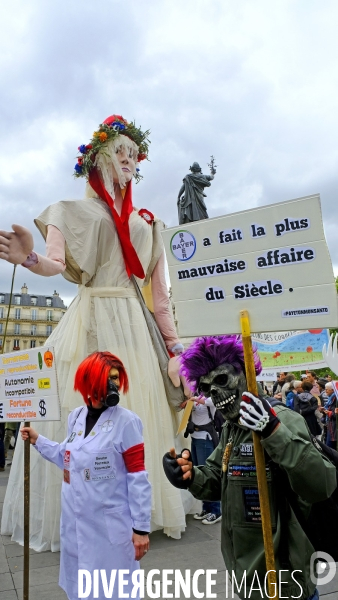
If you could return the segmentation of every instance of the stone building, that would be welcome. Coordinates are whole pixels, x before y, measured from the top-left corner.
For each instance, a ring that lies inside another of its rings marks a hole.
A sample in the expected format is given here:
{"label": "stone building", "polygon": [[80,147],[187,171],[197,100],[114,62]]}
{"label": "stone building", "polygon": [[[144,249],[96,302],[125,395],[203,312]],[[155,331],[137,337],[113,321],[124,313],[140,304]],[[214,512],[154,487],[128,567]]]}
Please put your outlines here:
{"label": "stone building", "polygon": [[[46,340],[65,313],[67,308],[57,292],[55,290],[52,295],[48,296],[33,294],[28,294],[28,289],[25,283],[21,289],[21,293],[13,293],[4,351],[4,353],[32,348],[44,345]],[[10,294],[0,292],[0,352],[2,351]]]}

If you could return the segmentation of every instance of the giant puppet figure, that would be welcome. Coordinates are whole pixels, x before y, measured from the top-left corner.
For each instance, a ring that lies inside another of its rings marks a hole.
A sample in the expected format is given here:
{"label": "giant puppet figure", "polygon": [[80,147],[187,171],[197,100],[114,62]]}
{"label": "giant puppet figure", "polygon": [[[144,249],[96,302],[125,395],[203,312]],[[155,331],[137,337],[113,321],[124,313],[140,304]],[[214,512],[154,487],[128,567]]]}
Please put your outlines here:
{"label": "giant puppet figure", "polygon": [[[144,425],[146,467],[153,487],[152,508],[152,528],[163,528],[168,535],[179,538],[186,525],[182,496],[165,480],[160,457],[173,442],[177,425],[174,411],[169,407],[157,358],[131,276],[143,287],[151,278],[155,317],[167,347],[174,355],[183,349],[177,336],[170,310],[164,270],[165,258],[160,234],[161,222],[145,209],[137,210],[132,203],[132,177],[139,178],[137,163],[148,156],[147,134],[117,114],[103,121],[90,143],[79,147],[80,154],[74,175],[88,179],[84,200],[61,201],[45,209],[34,222],[46,240],[47,257],[34,253],[32,234],[23,227],[13,226],[14,232],[0,231],[0,258],[22,265],[38,275],[49,276],[60,273],[68,280],[78,284],[78,293],[62,320],[48,340],[49,345],[54,346],[61,403],[61,422],[47,422],[38,427],[42,434],[60,443],[66,435],[68,414],[79,404],[80,396],[73,391],[74,373],[82,360],[93,351],[110,351],[121,358],[129,375],[130,387],[121,404],[138,414]],[[34,454],[31,463],[31,546],[36,550],[59,549],[60,477],[59,469]],[[15,454],[3,511],[2,533],[13,534],[13,540],[23,543],[22,471],[23,446],[20,442]]]}
{"label": "giant puppet figure", "polygon": [[[181,358],[183,371],[194,391],[211,398],[215,406],[223,413],[225,420],[219,445],[207,460],[204,466],[192,467],[190,451],[186,450],[176,457],[173,449],[163,457],[163,465],[168,478],[175,487],[189,490],[196,498],[209,501],[222,500],[222,528],[221,549],[228,572],[233,571],[238,583],[244,582],[239,597],[260,600],[264,595],[264,583],[266,572],[255,463],[253,454],[252,429],[259,434],[266,454],[267,477],[270,499],[274,545],[277,571],[283,570],[280,597],[308,599],[313,597],[315,585],[310,578],[310,558],[314,550],[293,512],[286,497],[286,488],[290,486],[300,498],[300,505],[306,515],[311,503],[320,501],[330,496],[336,486],[336,469],[314,447],[304,420],[300,415],[283,406],[272,408],[266,398],[258,398],[246,391],[246,383],[243,346],[239,336],[199,337],[183,354]],[[256,374],[261,371],[260,357],[255,353]]]}

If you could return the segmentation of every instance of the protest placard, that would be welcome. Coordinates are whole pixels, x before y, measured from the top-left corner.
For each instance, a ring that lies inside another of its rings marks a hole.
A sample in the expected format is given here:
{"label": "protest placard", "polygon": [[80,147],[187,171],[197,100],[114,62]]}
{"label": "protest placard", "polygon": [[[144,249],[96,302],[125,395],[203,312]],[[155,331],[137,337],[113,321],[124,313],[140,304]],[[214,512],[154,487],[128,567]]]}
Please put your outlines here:
{"label": "protest placard", "polygon": [[319,194],[307,197],[253,209],[164,230],[162,234],[166,250],[173,298],[179,334],[188,337],[193,336],[232,333],[240,333],[239,314],[241,310],[248,310],[252,332],[299,330],[314,328],[336,327],[338,323],[337,295],[332,267],[323,229]]}
{"label": "protest placard", "polygon": [[327,366],[322,354],[323,345],[329,343],[329,331],[326,329],[313,329],[309,331],[290,331],[253,334],[252,341],[257,349],[262,363],[263,371],[260,378],[273,371],[286,371],[312,369],[317,369]]}
{"label": "protest placard", "polygon": [[5,354],[0,356],[0,420],[7,421],[42,421],[60,420],[60,405],[57,384],[54,353],[53,347],[37,347],[37,348]]}

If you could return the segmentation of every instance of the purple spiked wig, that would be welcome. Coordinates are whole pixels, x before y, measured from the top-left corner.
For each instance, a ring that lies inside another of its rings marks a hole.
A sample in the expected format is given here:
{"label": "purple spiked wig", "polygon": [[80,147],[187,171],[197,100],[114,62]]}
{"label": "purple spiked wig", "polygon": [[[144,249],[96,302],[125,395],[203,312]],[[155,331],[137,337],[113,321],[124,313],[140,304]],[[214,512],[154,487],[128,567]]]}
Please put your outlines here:
{"label": "purple spiked wig", "polygon": [[[240,336],[236,335],[224,335],[222,336],[205,336],[197,338],[181,356],[181,373],[186,377],[192,388],[193,393],[197,389],[200,378],[221,365],[227,363],[232,365],[236,372],[245,371],[244,354],[242,341]],[[254,349],[254,358],[255,370],[257,375],[261,372],[262,368],[260,359],[256,349]]]}

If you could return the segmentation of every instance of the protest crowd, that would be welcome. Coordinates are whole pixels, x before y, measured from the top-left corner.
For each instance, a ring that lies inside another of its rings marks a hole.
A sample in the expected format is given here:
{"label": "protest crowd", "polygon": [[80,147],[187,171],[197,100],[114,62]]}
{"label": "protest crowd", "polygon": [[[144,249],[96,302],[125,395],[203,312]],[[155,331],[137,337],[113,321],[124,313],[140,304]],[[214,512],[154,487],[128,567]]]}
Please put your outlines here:
{"label": "protest crowd", "polygon": [[282,401],[287,407],[303,416],[312,435],[317,436],[324,443],[328,446],[336,449],[337,445],[336,418],[338,411],[337,401],[331,375],[327,374],[323,377],[318,377],[315,371],[307,371],[306,373],[302,373],[298,381],[293,373],[281,372],[277,374],[278,378],[273,384],[269,391],[262,381],[261,385],[265,393],[272,398]]}
{"label": "protest crowd", "polygon": [[[148,157],[148,134],[119,115],[110,115],[95,132],[89,144],[81,144],[74,176],[86,178],[85,200],[61,201],[46,208],[35,221],[46,242],[46,257],[35,252],[32,233],[24,227],[15,224],[12,232],[0,231],[0,258],[43,277],[61,274],[78,285],[78,294],[47,342],[54,352],[58,385],[60,418],[19,427],[14,423],[0,423],[0,471],[11,470],[2,513],[2,533],[23,546],[25,537],[23,506],[24,483],[22,473],[25,451],[32,446],[31,467],[30,546],[37,551],[61,551],[59,584],[70,600],[80,597],[97,598],[143,597],[134,577],[151,546],[151,532],[158,530],[178,541],[185,535],[186,515],[190,513],[206,532],[209,526],[221,528],[221,550],[226,567],[242,582],[239,598],[262,599],[261,585],[279,585],[279,597],[318,600],[320,596],[311,572],[311,558],[316,551],[323,551],[338,561],[338,503],[334,495],[337,485],[337,430],[338,406],[331,376],[319,377],[309,369],[297,378],[292,372],[281,372],[270,386],[260,379],[262,364],[256,348],[251,346],[250,365],[245,351],[245,335],[218,333],[196,337],[185,349],[176,332],[165,276],[165,250],[160,234],[164,224],[147,209],[136,209],[132,202],[131,180],[140,178],[137,164]],[[204,206],[203,191],[216,172],[212,161],[212,175],[205,177],[195,162],[185,188],[186,198],[179,198],[187,223],[191,201]],[[283,291],[281,283],[270,281],[239,285],[234,299],[250,298],[250,302],[270,302]],[[292,247],[289,253],[269,250],[260,260],[259,269],[270,265],[273,256],[276,265],[303,259]],[[262,529],[266,513],[275,560],[276,580],[267,574],[266,547]],[[285,219],[274,225],[278,235],[293,230],[310,228],[308,219]],[[235,263],[225,261],[202,267],[203,277],[237,270]],[[265,506],[259,490],[259,468],[254,440],[260,448],[266,480]],[[93,574],[93,590],[78,597],[80,572]],[[106,595],[110,571],[127,573],[123,584]],[[242,240],[240,229],[231,233],[219,232],[221,245]],[[174,244],[184,261],[194,241]],[[222,300],[222,290],[209,287],[205,300]],[[12,465],[4,462],[11,442],[16,444]],[[180,271],[182,280],[198,277],[194,268]],[[315,253],[307,248],[304,259],[313,261]],[[245,261],[237,262],[238,271],[245,270]],[[95,576],[101,571],[102,587]]]}

